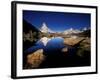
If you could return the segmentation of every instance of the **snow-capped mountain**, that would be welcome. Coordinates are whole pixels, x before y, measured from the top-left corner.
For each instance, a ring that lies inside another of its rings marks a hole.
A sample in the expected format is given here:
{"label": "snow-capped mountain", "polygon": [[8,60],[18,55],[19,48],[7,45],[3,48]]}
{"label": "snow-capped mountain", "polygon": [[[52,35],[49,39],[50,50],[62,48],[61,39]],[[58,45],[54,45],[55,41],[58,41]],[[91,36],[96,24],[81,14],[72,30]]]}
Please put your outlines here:
{"label": "snow-capped mountain", "polygon": [[76,33],[80,33],[83,32],[77,29],[76,29],[71,28],[66,30],[62,33],[65,34],[72,34]]}
{"label": "snow-capped mountain", "polygon": [[53,33],[55,32],[48,28],[48,27],[44,21],[40,29],[41,32],[46,33],[51,32],[49,33]]}
{"label": "snow-capped mountain", "polygon": [[84,26],[83,31],[87,30],[86,26],[85,28]]}

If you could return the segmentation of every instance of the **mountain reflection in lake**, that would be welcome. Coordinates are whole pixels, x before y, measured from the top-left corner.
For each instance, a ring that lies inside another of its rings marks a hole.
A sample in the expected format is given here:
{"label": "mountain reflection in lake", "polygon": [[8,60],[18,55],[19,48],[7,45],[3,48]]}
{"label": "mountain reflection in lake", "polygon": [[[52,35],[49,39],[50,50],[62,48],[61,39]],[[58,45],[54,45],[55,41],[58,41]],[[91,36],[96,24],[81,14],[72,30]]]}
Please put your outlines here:
{"label": "mountain reflection in lake", "polygon": [[38,68],[49,68],[64,67],[68,67],[81,66],[85,66],[88,64],[85,62],[81,62],[84,60],[82,59],[78,56],[76,55],[77,51],[77,48],[71,46],[65,45],[64,44],[64,39],[60,37],[50,38],[44,37],[42,38],[38,41],[34,44],[36,45],[34,45],[26,50],[27,51],[23,51],[25,52],[23,53],[27,55],[40,49],[43,49],[43,53],[46,57],[46,58],[43,62]]}
{"label": "mountain reflection in lake", "polygon": [[36,46],[33,46],[25,51],[25,52],[29,53],[42,48],[43,49],[47,51],[48,50],[56,50],[60,49],[64,47],[63,42],[63,38],[58,37],[54,38],[48,38],[44,37],[42,38],[38,41],[37,42],[35,45]]}

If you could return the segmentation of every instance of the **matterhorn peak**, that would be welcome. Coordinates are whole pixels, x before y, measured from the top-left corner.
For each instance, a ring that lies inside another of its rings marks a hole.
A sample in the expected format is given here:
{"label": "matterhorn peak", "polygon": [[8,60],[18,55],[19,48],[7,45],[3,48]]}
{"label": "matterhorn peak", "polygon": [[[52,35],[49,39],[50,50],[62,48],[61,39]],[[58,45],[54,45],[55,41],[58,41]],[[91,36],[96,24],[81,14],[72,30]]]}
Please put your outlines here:
{"label": "matterhorn peak", "polygon": [[40,31],[44,33],[49,33],[47,32],[53,33],[55,31],[52,31],[52,30],[48,28],[47,24],[44,22],[43,22],[41,27],[40,30]]}
{"label": "matterhorn peak", "polygon": [[45,22],[43,22],[43,23],[40,30],[41,32],[46,33],[48,32],[48,28]]}
{"label": "matterhorn peak", "polygon": [[43,22],[42,27],[43,28],[47,28],[47,26],[45,22]]}

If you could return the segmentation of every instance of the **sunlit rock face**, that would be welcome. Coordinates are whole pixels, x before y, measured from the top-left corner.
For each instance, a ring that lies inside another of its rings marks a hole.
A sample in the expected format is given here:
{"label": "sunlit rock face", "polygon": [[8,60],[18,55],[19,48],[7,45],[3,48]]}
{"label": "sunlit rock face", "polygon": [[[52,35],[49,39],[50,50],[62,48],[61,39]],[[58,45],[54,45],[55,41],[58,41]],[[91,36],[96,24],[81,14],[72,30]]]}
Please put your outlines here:
{"label": "sunlit rock face", "polygon": [[72,46],[73,46],[78,43],[85,38],[76,38],[72,37],[70,38],[65,38],[64,40],[64,44],[66,44]]}
{"label": "sunlit rock face", "polygon": [[39,40],[44,44],[42,45],[46,46],[48,42],[52,39],[53,39],[53,37],[51,38],[44,37]]}
{"label": "sunlit rock face", "polygon": [[27,56],[27,60],[28,68],[38,68],[41,63],[45,60],[45,56],[43,54],[43,49],[40,49],[32,53]]}

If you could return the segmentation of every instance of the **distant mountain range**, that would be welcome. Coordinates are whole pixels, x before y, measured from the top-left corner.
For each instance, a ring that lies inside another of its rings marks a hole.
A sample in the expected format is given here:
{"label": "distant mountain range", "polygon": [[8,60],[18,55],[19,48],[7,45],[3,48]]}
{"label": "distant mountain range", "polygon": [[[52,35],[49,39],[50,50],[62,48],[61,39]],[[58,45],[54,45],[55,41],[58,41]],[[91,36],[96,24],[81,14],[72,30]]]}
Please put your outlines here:
{"label": "distant mountain range", "polygon": [[71,28],[66,30],[62,33],[65,34],[73,34],[79,33],[83,32],[77,29],[76,29]]}
{"label": "distant mountain range", "polygon": [[[66,34],[76,34],[81,33],[89,29],[85,27],[81,30],[70,28],[62,32],[59,33]],[[48,27],[46,23],[44,21],[40,29],[39,30],[43,33],[57,33],[49,28]]]}

